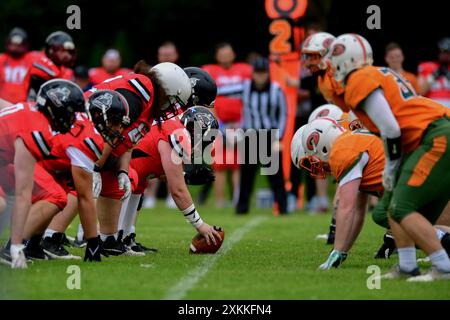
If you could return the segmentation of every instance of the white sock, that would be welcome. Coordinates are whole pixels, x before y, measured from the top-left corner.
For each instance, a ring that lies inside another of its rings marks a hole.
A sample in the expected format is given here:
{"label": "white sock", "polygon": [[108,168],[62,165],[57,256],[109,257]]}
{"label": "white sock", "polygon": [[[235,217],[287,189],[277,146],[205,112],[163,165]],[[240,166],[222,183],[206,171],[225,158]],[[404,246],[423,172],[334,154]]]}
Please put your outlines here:
{"label": "white sock", "polygon": [[51,238],[53,234],[57,232],[57,231],[50,229],[46,229],[45,233],[44,234],[43,238],[47,238],[47,237]]}
{"label": "white sock", "polygon": [[401,270],[407,272],[408,272],[412,271],[418,267],[416,257],[416,251],[415,247],[408,247],[404,248],[398,248],[399,260],[399,265]]}
{"label": "white sock", "polygon": [[112,236],[114,236],[115,240],[117,240],[118,233],[108,234],[100,233],[100,237],[102,241],[105,241],[107,237]]}
{"label": "white sock", "polygon": [[441,240],[446,233],[445,232],[441,230],[436,228],[436,230],[435,228],[436,234],[439,240]]}
{"label": "white sock", "polygon": [[124,230],[124,237],[131,233],[131,229],[134,223],[141,195],[139,194],[132,194],[127,200],[127,201],[123,203],[120,214],[119,225],[119,230]]}
{"label": "white sock", "polygon": [[135,226],[134,225],[130,227],[130,231],[129,234],[133,233],[137,233],[135,231]]}
{"label": "white sock", "polygon": [[78,228],[77,235],[77,239],[78,241],[82,241],[84,237],[84,231],[83,227],[81,223],[79,223]]}
{"label": "white sock", "polygon": [[450,259],[444,249],[441,249],[434,252],[429,256],[431,260],[433,266],[435,266],[439,271],[446,272],[450,272]]}

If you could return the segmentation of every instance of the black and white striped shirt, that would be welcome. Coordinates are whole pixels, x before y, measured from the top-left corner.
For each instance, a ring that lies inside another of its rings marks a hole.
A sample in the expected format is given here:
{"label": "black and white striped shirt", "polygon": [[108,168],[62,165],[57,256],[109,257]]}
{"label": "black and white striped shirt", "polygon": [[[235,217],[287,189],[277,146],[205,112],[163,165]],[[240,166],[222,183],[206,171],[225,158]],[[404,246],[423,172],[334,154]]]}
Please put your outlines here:
{"label": "black and white striped shirt", "polygon": [[281,139],[285,131],[287,115],[287,106],[285,94],[277,83],[271,82],[264,90],[256,90],[252,81],[245,81],[243,89],[243,129],[269,129],[279,129],[278,137]]}

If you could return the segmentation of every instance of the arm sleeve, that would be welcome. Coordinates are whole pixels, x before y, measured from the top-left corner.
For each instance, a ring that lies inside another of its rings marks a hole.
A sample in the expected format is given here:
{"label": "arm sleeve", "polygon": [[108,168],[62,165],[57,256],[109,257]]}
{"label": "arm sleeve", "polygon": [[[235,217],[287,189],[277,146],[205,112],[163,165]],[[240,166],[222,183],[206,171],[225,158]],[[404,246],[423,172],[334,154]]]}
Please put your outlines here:
{"label": "arm sleeve", "polygon": [[399,138],[401,135],[401,131],[398,123],[381,89],[375,89],[366,99],[363,103],[362,107],[369,117],[377,127],[380,130],[381,136],[386,138],[391,139]]}
{"label": "arm sleeve", "polygon": [[71,165],[74,166],[82,168],[88,172],[93,174],[94,168],[94,162],[80,150],[74,147],[68,147],[66,151],[66,153],[69,158],[71,162]]}
{"label": "arm sleeve", "polygon": [[352,181],[363,177],[363,171],[369,160],[369,156],[367,152],[364,152],[359,160],[354,166],[351,170],[350,170],[343,176],[339,182],[339,187],[340,187]]}

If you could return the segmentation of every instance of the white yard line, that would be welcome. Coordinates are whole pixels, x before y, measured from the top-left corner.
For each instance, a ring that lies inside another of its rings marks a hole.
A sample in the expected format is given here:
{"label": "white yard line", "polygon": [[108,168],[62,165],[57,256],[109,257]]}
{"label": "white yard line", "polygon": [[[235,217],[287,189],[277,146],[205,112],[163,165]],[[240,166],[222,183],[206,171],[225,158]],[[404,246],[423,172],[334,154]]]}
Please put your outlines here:
{"label": "white yard line", "polygon": [[226,240],[217,254],[205,258],[201,264],[191,271],[174,286],[168,290],[163,300],[178,300],[183,299],[187,292],[197,284],[202,279],[221,257],[227,254],[232,249],[233,245],[239,242],[243,237],[247,233],[253,228],[260,224],[267,217],[256,217],[232,233],[230,236],[226,236]]}

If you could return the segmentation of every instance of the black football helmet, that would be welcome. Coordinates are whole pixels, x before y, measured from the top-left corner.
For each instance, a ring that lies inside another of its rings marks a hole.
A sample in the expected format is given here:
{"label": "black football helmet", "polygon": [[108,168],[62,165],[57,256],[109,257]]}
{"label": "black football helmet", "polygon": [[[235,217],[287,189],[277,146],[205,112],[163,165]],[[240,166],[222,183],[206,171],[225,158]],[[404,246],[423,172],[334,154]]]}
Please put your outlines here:
{"label": "black football helmet", "polygon": [[[74,65],[76,58],[76,54],[75,45],[71,36],[67,33],[63,31],[57,31],[50,34],[47,38],[45,42],[45,52],[48,57],[57,65],[62,65],[67,67],[71,67]],[[70,54],[70,58],[63,60],[60,59],[56,53],[61,50],[65,50]]]}
{"label": "black football helmet", "polygon": [[194,106],[183,112],[180,119],[181,123],[185,126],[191,137],[192,153],[192,162],[195,164],[202,162],[203,156],[203,152],[207,146],[211,144],[215,139],[219,125],[217,120],[213,114],[208,108],[201,106]]}
{"label": "black football helmet", "polygon": [[14,57],[19,57],[23,55],[27,52],[29,47],[28,38],[26,31],[20,28],[16,27],[11,30],[6,39],[5,45],[5,49],[7,53]]}
{"label": "black football helmet", "polygon": [[128,103],[124,97],[118,92],[110,90],[98,90],[89,97],[87,102],[89,114],[94,125],[97,130],[102,136],[106,142],[114,148],[124,141],[125,137],[120,132],[113,128],[119,126],[126,129],[131,123],[129,113],[129,108]]}
{"label": "black football helmet", "polygon": [[70,81],[62,79],[54,79],[44,83],[41,87],[37,95],[36,106],[48,119],[53,130],[64,134],[70,131],[75,119],[75,112],[86,112],[84,95],[80,87],[74,83]]}
{"label": "black football helmet", "polygon": [[183,69],[190,79],[192,87],[192,92],[191,96],[188,101],[187,107],[198,106],[202,106],[210,108],[213,108],[217,93],[217,86],[214,79],[212,77],[208,72],[200,68],[196,67],[188,67]]}

